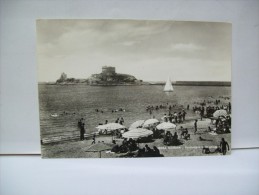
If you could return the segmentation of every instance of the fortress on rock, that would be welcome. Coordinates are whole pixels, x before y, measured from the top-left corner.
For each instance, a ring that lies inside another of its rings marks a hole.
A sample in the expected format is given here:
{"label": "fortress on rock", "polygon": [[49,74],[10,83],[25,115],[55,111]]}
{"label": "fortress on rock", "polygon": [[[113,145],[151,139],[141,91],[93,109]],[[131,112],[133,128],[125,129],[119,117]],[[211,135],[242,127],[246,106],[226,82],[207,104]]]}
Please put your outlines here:
{"label": "fortress on rock", "polygon": [[116,73],[116,71],[115,67],[109,66],[103,66],[102,68],[102,72],[98,74],[92,74],[91,77],[88,78],[87,81],[90,85],[131,85],[140,84],[141,82],[142,81],[138,80],[133,76],[128,74],[124,74]]}
{"label": "fortress on rock", "polygon": [[89,85],[108,85],[106,86],[113,85],[139,85],[143,84],[142,80],[138,80],[133,76],[128,74],[124,74],[116,73],[116,71],[115,67],[109,66],[103,66],[102,68],[102,72],[98,74],[92,74],[89,78],[85,79],[82,79],[68,78],[66,74],[64,73],[62,73],[60,77],[56,82],[56,84],[59,84],[64,85],[68,84],[85,83]]}

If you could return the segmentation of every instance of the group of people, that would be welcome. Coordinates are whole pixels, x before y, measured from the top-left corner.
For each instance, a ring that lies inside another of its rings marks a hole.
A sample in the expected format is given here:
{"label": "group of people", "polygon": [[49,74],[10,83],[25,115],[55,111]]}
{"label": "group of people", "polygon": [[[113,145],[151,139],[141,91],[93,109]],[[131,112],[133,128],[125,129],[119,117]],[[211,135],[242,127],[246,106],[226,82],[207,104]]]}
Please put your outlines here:
{"label": "group of people", "polygon": [[[146,111],[149,112],[150,116],[153,112],[153,111],[157,111],[161,109],[168,109],[169,112],[171,112],[173,108],[176,108],[177,106],[176,104],[172,105],[169,105],[167,102],[166,105],[160,104],[162,105],[155,105],[157,106],[150,105],[146,107]],[[182,105],[179,107],[183,107]]]}
{"label": "group of people", "polygon": [[166,145],[177,145],[179,141],[178,139],[178,135],[176,131],[173,136],[172,133],[169,131],[167,131],[164,136],[164,141],[162,142]]}
{"label": "group of people", "polygon": [[195,106],[192,108],[193,112],[199,112],[202,118],[203,117],[213,117],[213,113],[218,110],[225,110],[229,113],[231,113],[231,104],[229,103],[228,105],[214,106]]}
{"label": "group of people", "polygon": [[159,149],[155,146],[153,146],[152,150],[146,143],[145,147],[141,148],[139,148],[135,156],[133,157],[161,157],[162,155],[160,153]]}
{"label": "group of people", "polygon": [[[136,151],[138,152],[135,155],[138,157],[145,156],[155,156],[161,154],[155,145],[152,150],[147,144],[143,149],[139,148],[139,140],[129,139],[130,140],[124,139],[121,145],[119,145],[114,142],[115,145],[112,149],[113,152],[118,153],[124,153]],[[172,105],[172,106],[167,103],[166,105],[150,106],[146,106],[146,111],[151,113],[155,110],[165,109],[168,110],[168,114],[164,114],[162,118],[164,122],[178,123],[179,124],[184,122],[186,117],[187,113],[183,107],[178,105]],[[176,145],[182,142],[179,140],[181,139],[189,140],[191,137],[189,132],[187,128],[180,127],[180,138],[178,140],[178,136],[177,132],[172,134],[169,130],[165,133],[155,128],[155,126],[149,129],[153,131],[153,138],[163,138],[163,143],[166,145]],[[202,102],[199,106],[195,106],[192,108],[194,112],[199,111],[202,120],[203,117],[211,117],[216,110],[223,109],[228,110],[226,111],[231,112],[231,105],[230,101],[227,105],[220,105],[222,101],[218,100],[213,101],[214,106],[208,105],[206,101]],[[224,131],[225,133],[230,132],[231,124],[231,116],[225,117],[218,117],[215,121],[216,131]],[[80,140],[84,140],[85,128],[85,123],[83,117],[78,122],[78,127],[80,131]],[[123,125],[124,123],[124,117],[120,117],[115,120],[115,124],[116,123]],[[198,129],[198,120],[196,119],[193,124],[194,130],[194,134],[196,134]],[[221,145],[225,145],[222,150],[224,155],[224,148],[230,147],[223,139]],[[121,108],[117,110],[112,110],[112,112],[125,111],[125,110]],[[116,135],[121,138],[122,134],[119,130]],[[97,109],[94,111],[103,113],[103,110]],[[191,109],[189,103],[186,108],[187,110]],[[95,142],[95,136],[94,134],[92,144],[96,143]],[[210,126],[208,131],[214,131]],[[173,112],[173,108],[179,111],[177,112]],[[107,124],[109,120],[105,120],[105,124]],[[113,135],[116,134],[112,131]]]}
{"label": "group of people", "polygon": [[190,139],[190,135],[187,128],[183,128],[182,126],[180,127],[181,135],[180,133],[181,138],[185,139],[187,139],[185,140]]}
{"label": "group of people", "polygon": [[207,154],[214,153],[218,153],[216,152],[221,153],[223,153],[221,154],[226,155],[227,151],[231,150],[230,149],[228,142],[224,140],[226,139],[222,138],[219,144],[215,150],[213,151],[211,151],[209,147],[207,147],[203,146],[202,151],[202,153]]}
{"label": "group of people", "polygon": [[122,117],[120,117],[116,119],[115,122],[116,123],[118,123],[122,125],[124,124],[124,118]]}
{"label": "group of people", "polygon": [[116,144],[116,143],[114,140],[113,143],[115,144],[111,150],[111,152],[118,153],[123,153],[130,157],[157,157],[161,156],[159,149],[155,146],[153,146],[152,150],[146,143],[144,148],[140,148],[138,145],[138,142],[131,138],[127,140],[125,137],[121,145]]}
{"label": "group of people", "polygon": [[128,141],[125,137],[124,140],[123,140],[121,145],[116,144],[115,140],[113,140],[114,145],[115,144],[111,151],[117,153],[123,153],[135,151],[138,149],[137,142],[137,141],[131,138]]}
{"label": "group of people", "polygon": [[181,123],[185,121],[185,118],[187,113],[183,108],[183,110],[177,113],[178,112],[174,112],[173,115],[169,110],[169,114],[167,115],[168,114],[164,114],[163,118],[164,122],[179,123]]}
{"label": "group of people", "polygon": [[223,117],[222,115],[220,118],[220,116],[215,120],[216,132],[230,133],[231,125],[231,117],[229,116]]}

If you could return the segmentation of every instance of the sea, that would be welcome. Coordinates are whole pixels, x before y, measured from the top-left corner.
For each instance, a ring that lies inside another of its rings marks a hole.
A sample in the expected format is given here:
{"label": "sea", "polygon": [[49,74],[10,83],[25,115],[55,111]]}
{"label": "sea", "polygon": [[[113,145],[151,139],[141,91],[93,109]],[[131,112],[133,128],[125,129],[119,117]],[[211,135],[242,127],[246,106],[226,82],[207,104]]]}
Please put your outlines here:
{"label": "sea", "polygon": [[[168,105],[174,106],[172,112],[177,111],[186,110],[187,105],[190,104],[190,110],[193,106],[205,101],[214,101],[218,98],[226,98],[225,102],[226,104],[230,101],[231,95],[231,87],[217,86],[174,86],[174,92],[163,92],[163,85],[118,86],[91,86],[83,84],[67,85],[59,85],[39,84],[40,125],[42,138],[49,138],[54,136],[71,135],[79,135],[79,130],[76,124],[81,117],[85,119],[86,134],[97,131],[96,127],[103,122],[103,125],[107,119],[109,123],[115,122],[117,118],[123,117],[125,126],[128,127],[135,121],[144,119],[155,118],[160,119],[165,113],[168,114]],[[163,105],[165,108],[154,111],[151,113],[145,109],[149,106],[159,106]],[[187,112],[187,116],[194,115],[196,114],[191,111]]]}

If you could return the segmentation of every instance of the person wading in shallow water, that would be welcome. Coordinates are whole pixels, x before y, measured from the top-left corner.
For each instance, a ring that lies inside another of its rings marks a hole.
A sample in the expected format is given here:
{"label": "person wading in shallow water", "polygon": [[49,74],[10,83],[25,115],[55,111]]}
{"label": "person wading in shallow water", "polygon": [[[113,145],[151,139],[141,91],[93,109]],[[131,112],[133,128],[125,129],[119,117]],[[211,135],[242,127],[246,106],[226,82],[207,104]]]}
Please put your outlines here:
{"label": "person wading in shallow water", "polygon": [[229,145],[224,139],[223,137],[220,143],[220,147],[223,154],[224,156],[226,153],[228,149],[229,152]]}

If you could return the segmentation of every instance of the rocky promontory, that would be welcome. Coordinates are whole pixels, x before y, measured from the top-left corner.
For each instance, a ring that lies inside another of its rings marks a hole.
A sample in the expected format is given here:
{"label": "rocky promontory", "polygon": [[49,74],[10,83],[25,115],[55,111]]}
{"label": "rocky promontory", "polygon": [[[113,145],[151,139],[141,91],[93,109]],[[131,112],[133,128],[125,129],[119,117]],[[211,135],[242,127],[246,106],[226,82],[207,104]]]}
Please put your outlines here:
{"label": "rocky promontory", "polygon": [[112,85],[110,86],[117,85],[140,85],[144,82],[141,80],[139,80],[134,77],[134,76],[127,74],[116,73],[115,68],[116,67],[107,66],[103,66],[102,68],[102,72],[98,74],[92,74],[89,78],[85,79],[82,79],[68,78],[66,74],[64,73],[62,73],[60,77],[56,82],[56,84],[68,84],[85,83],[89,85],[108,85],[106,86]]}
{"label": "rocky promontory", "polygon": [[134,76],[128,74],[124,74],[116,73],[115,68],[116,67],[104,66],[102,68],[102,72],[98,74],[92,74],[87,80],[87,81],[89,84],[90,85],[134,85],[141,84],[142,82],[141,80],[137,80]]}

